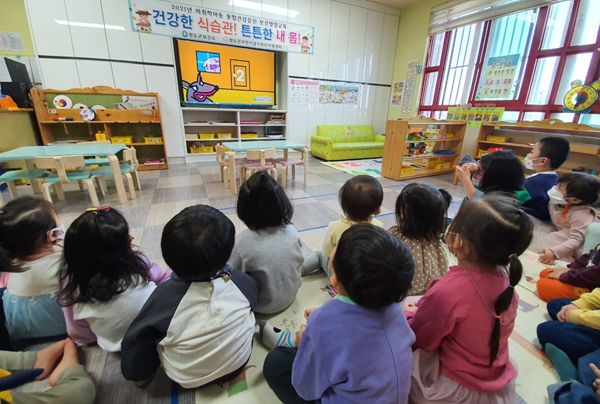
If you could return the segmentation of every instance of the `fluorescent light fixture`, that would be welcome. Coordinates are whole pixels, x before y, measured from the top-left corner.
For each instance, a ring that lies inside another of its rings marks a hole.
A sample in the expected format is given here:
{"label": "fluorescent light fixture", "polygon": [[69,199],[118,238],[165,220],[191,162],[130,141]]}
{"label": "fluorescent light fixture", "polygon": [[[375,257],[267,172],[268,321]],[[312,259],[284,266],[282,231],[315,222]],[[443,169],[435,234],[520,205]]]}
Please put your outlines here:
{"label": "fluorescent light fixture", "polygon": [[80,27],[95,28],[108,29],[126,31],[126,29],[122,26],[111,25],[103,24],[87,23],[70,21],[60,20],[56,20],[54,21],[60,25],[66,25]]}
{"label": "fluorescent light fixture", "polygon": [[300,13],[297,11],[281,7],[274,6],[257,3],[245,0],[230,0],[228,4],[233,6],[238,7],[267,12],[280,15],[287,16],[294,18]]}

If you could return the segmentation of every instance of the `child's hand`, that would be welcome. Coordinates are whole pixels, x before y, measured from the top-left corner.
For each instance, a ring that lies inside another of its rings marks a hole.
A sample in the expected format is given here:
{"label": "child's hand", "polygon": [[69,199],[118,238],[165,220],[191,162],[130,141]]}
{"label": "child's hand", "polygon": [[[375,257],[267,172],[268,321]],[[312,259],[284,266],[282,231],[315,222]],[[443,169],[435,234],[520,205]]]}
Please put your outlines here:
{"label": "child's hand", "polygon": [[559,313],[557,315],[558,320],[562,322],[570,322],[570,312],[574,310],[578,310],[580,308],[572,304],[567,305],[563,306]]}
{"label": "child's hand", "polygon": [[466,163],[461,166],[462,167],[467,168],[467,169],[471,174],[475,174],[479,169],[479,168],[478,164],[472,163]]}
{"label": "child's hand", "polygon": [[418,300],[408,303],[405,303],[403,306],[403,310],[405,311],[416,312],[418,308]]}
{"label": "child's hand", "polygon": [[593,383],[593,386],[596,390],[597,395],[600,397],[600,371],[596,365],[594,364],[589,364],[590,369],[594,372],[597,378]]}
{"label": "child's hand", "polygon": [[457,176],[457,177],[463,184],[469,182],[471,177],[471,173],[469,169],[466,165],[462,165],[464,166],[456,166],[455,168],[455,172]]}
{"label": "child's hand", "polygon": [[552,250],[548,249],[544,249],[542,254],[538,257],[538,261],[544,264],[551,265],[553,265],[556,258],[554,253]]}
{"label": "child's hand", "polygon": [[319,307],[313,307],[315,308],[306,309],[304,313],[305,320],[306,319],[308,319],[309,315],[315,310]]}
{"label": "child's hand", "polygon": [[556,279],[558,280],[561,275],[569,271],[569,269],[551,269],[549,268],[550,272],[549,270],[548,276],[549,278]]}
{"label": "child's hand", "polygon": [[303,335],[304,330],[306,329],[306,325],[302,324],[304,325],[301,325],[300,329],[297,333],[296,331],[296,346],[299,346]]}

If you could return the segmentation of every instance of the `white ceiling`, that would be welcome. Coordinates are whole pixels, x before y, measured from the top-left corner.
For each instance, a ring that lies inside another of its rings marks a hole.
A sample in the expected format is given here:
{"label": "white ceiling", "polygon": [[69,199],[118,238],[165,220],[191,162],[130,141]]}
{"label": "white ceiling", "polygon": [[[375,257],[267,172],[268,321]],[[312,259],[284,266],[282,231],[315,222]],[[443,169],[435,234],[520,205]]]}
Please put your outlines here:
{"label": "white ceiling", "polygon": [[384,5],[398,9],[401,9],[410,5],[417,2],[419,0],[366,0],[376,3],[383,5]]}

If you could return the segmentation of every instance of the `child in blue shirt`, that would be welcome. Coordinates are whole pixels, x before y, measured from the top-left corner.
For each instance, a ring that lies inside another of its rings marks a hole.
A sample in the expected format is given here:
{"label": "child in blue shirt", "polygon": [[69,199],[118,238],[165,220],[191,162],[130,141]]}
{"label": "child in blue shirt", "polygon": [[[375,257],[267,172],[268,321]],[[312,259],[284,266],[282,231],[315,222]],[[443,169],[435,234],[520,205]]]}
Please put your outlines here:
{"label": "child in blue shirt", "polygon": [[558,137],[546,137],[541,139],[534,145],[532,150],[526,157],[524,161],[525,169],[532,170],[536,173],[526,178],[523,190],[517,192],[517,197],[526,212],[539,220],[546,222],[550,222],[550,215],[548,209],[549,198],[548,193],[550,189],[558,184],[559,177],[555,170],[559,168],[567,159],[570,152],[570,147],[569,143],[566,139]]}
{"label": "child in blue shirt", "polygon": [[400,301],[407,295],[414,272],[414,263],[409,249],[397,237],[367,222],[354,225],[344,232],[329,261],[332,275],[330,281],[340,294],[319,308],[305,311],[308,323],[293,339],[288,332],[283,332],[261,321],[261,339],[270,348],[280,345],[267,355],[263,370],[266,381],[280,400],[285,403],[293,403],[319,401],[324,404],[353,402],[360,403],[407,403],[410,386],[410,377],[412,362],[412,346],[415,338],[402,311]]}

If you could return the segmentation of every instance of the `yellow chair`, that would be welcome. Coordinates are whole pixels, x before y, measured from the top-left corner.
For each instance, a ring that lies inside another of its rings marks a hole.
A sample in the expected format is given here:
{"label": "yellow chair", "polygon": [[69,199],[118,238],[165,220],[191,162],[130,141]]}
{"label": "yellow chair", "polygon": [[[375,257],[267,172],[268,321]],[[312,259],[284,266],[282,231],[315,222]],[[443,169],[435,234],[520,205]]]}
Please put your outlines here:
{"label": "yellow chair", "polygon": [[[95,187],[91,177],[93,171],[78,169],[85,166],[85,162],[84,157],[80,155],[74,156],[48,157],[38,157],[34,158],[34,163],[38,169],[53,169],[57,172],[43,178],[44,181],[42,185],[43,196],[47,201],[52,202],[49,187],[54,185],[59,200],[64,200],[64,195],[61,185],[69,183],[73,181],[78,181],[82,185],[86,185],[93,207],[99,206],[99,202]],[[66,171],[67,168],[78,168],[73,171]]]}

